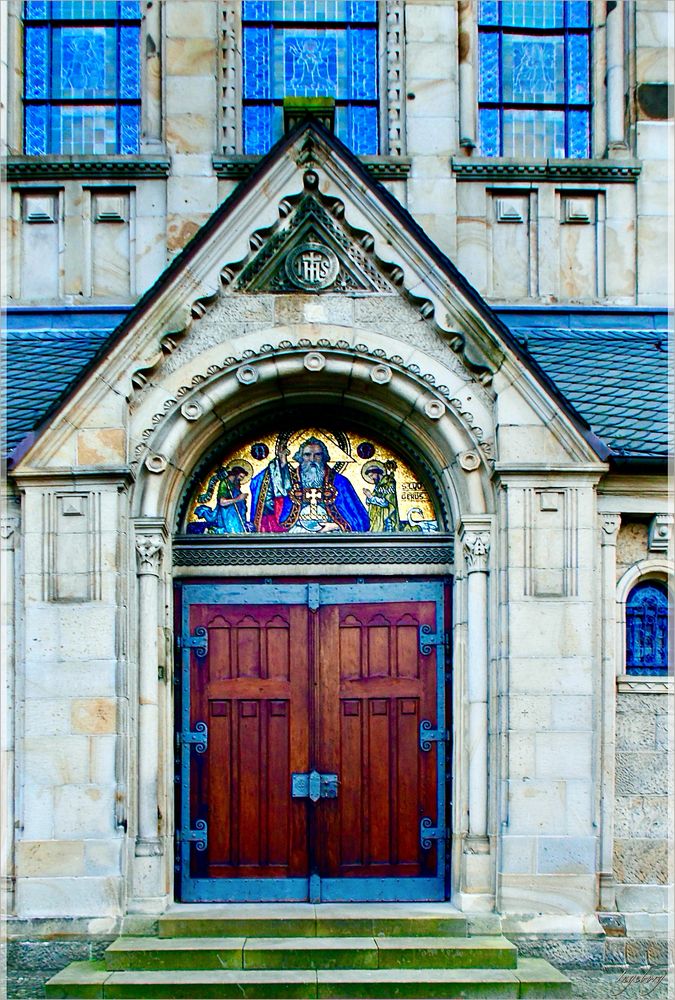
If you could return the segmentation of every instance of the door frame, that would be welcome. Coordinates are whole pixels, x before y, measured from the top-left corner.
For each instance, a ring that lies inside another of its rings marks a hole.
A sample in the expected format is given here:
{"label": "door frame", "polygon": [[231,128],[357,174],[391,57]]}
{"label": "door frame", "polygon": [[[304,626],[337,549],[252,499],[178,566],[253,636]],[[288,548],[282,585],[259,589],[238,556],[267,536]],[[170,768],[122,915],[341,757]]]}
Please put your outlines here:
{"label": "door frame", "polygon": [[[442,901],[449,897],[448,873],[450,796],[448,785],[451,732],[447,717],[451,678],[451,662],[446,663],[447,637],[450,633],[451,589],[447,576],[416,579],[372,578],[287,581],[254,580],[196,582],[176,579],[176,653],[175,678],[177,693],[175,717],[176,751],[176,896],[183,902],[257,902]],[[190,811],[191,770],[193,754],[207,751],[209,733],[191,732],[190,708],[192,651],[199,657],[205,635],[189,636],[190,607],[194,604],[303,604],[314,610],[323,604],[396,603],[426,601],[435,603],[435,632],[431,634],[422,626],[418,644],[422,655],[436,655],[436,730],[428,727],[429,740],[425,740],[420,719],[420,752],[436,752],[436,818],[422,817],[419,834],[426,850],[436,841],[436,875],[432,877],[381,878],[369,877],[325,878],[309,873],[307,878],[202,878],[190,876],[191,849],[206,850],[208,831],[205,820],[196,820],[193,829]]]}

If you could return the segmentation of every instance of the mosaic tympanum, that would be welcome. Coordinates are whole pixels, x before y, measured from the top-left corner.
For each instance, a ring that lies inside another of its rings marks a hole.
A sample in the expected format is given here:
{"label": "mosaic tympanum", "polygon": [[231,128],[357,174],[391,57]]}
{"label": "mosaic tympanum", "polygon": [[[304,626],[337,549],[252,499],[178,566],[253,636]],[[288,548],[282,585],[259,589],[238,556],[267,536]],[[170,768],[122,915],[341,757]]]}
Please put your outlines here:
{"label": "mosaic tympanum", "polygon": [[436,533],[439,529],[435,506],[427,489],[406,461],[386,447],[356,433],[304,427],[251,440],[227,454],[194,488],[187,508],[185,529],[188,534],[225,535],[249,533],[304,534],[348,533]]}

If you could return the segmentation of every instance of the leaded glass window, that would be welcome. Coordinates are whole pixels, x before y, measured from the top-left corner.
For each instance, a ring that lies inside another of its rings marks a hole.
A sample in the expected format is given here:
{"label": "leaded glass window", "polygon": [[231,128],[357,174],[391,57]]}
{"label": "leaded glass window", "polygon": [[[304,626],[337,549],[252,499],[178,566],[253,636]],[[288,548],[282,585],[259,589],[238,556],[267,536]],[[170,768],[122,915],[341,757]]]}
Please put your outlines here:
{"label": "leaded glass window", "polygon": [[521,158],[584,158],[590,156],[590,4],[584,0],[479,0],[479,150],[482,155]]}
{"label": "leaded glass window", "polygon": [[658,582],[650,581],[640,583],[631,590],[626,606],[626,669],[628,674],[659,674],[666,673],[668,669],[668,597],[665,585]]}
{"label": "leaded glass window", "polygon": [[59,154],[133,154],[139,151],[140,123],[140,3],[135,0],[26,0],[24,8],[24,149],[28,155]]}
{"label": "leaded glass window", "polygon": [[243,53],[243,133],[244,153],[264,154],[283,133],[283,97],[333,97],[336,105],[336,134],[357,154],[378,153],[378,41],[376,0],[242,0]]}

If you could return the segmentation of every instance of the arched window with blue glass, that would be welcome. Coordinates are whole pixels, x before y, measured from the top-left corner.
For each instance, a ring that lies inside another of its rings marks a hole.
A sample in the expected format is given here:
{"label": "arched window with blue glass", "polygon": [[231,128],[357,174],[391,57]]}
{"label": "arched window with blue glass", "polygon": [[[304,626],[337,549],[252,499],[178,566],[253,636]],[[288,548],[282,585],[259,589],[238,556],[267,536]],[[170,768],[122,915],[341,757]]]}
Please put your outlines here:
{"label": "arched window with blue glass", "polygon": [[668,592],[665,584],[658,581],[651,580],[639,582],[631,591],[626,604],[626,670],[628,674],[664,674],[668,672]]}
{"label": "arched window with blue glass", "polygon": [[591,154],[591,101],[590,78],[591,41],[591,4],[585,0],[480,0],[478,8],[479,56],[478,96],[479,114],[479,151],[481,155],[521,158],[588,158]]}
{"label": "arched window with blue glass", "polygon": [[62,154],[134,154],[139,152],[140,130],[140,36],[141,13],[139,0],[27,0],[24,4],[24,148],[27,155]]}
{"label": "arched window with blue glass", "polygon": [[379,150],[378,8],[377,0],[242,0],[243,69],[243,144],[245,154],[264,154],[283,133],[283,101],[285,97],[329,97],[335,100],[335,130],[339,138],[357,154],[375,154]]}

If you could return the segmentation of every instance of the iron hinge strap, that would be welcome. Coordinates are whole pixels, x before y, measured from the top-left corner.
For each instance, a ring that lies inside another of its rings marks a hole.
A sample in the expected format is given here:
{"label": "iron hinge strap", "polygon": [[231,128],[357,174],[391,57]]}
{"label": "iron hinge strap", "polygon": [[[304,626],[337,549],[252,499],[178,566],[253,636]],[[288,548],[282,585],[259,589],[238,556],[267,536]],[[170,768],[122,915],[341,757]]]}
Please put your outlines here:
{"label": "iron hinge strap", "polygon": [[433,827],[433,821],[428,817],[424,817],[420,823],[420,844],[422,849],[426,850],[431,848],[433,840],[445,840],[448,835],[447,827],[443,826],[437,827]]}
{"label": "iron hinge strap", "polygon": [[191,731],[181,730],[176,733],[176,740],[177,746],[193,744],[197,753],[205,753],[208,746],[208,728],[206,723],[200,721],[195,724],[195,728]]}
{"label": "iron hinge strap", "polygon": [[181,828],[176,831],[176,838],[178,843],[194,843],[196,850],[201,852],[206,850],[208,839],[208,830],[207,821],[202,819],[195,820],[195,829],[189,829]]}
{"label": "iron hinge strap", "polygon": [[208,632],[205,627],[201,626],[196,628],[194,634],[184,634],[178,637],[178,647],[181,649],[194,649],[196,656],[202,658],[206,657],[208,650]]}
{"label": "iron hinge strap", "polygon": [[419,741],[420,749],[425,752],[430,751],[432,742],[446,742],[450,736],[447,729],[432,729],[432,723],[428,720],[421,720],[419,732]]}
{"label": "iron hinge strap", "polygon": [[430,655],[432,648],[440,646],[447,650],[449,647],[449,636],[447,632],[434,633],[431,626],[425,624],[420,626],[419,639],[419,650],[422,655],[426,656]]}

